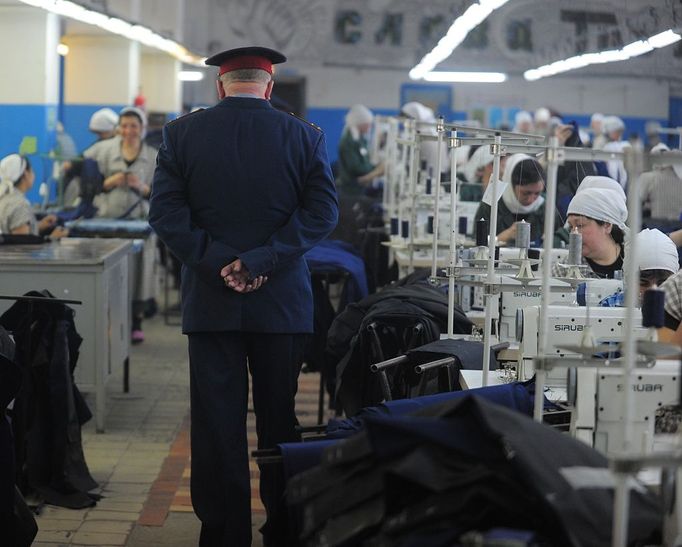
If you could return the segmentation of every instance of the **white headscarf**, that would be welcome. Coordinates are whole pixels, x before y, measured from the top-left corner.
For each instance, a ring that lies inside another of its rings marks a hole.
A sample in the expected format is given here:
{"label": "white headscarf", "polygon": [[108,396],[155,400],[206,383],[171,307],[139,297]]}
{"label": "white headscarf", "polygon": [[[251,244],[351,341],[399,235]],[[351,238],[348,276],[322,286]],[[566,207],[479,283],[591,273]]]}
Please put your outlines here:
{"label": "white headscarf", "polygon": [[[507,187],[502,195],[502,199],[505,204],[511,213],[516,214],[529,214],[539,209],[544,204],[544,197],[540,196],[530,205],[524,205],[519,202],[516,196],[512,182],[512,175],[515,167],[521,162],[525,160],[535,160],[531,156],[524,154],[514,154],[507,159],[502,179],[503,182],[508,183]],[[538,180],[540,178],[538,172]]]}
{"label": "white headscarf", "polygon": [[600,188],[612,190],[620,194],[623,200],[627,203],[627,198],[622,186],[615,180],[611,178],[603,176],[588,176],[584,177],[577,189],[578,192],[591,188]]}
{"label": "white headscarf", "polygon": [[567,211],[568,215],[580,215],[597,220],[613,224],[621,228],[626,235],[628,231],[625,223],[628,214],[626,202],[624,198],[624,194],[614,190],[606,188],[593,187],[578,191],[569,204]]}
{"label": "white headscarf", "polygon": [[434,113],[432,109],[416,101],[405,103],[401,110],[403,114],[422,122],[430,122],[432,123],[436,121]]}
{"label": "white headscarf", "polygon": [[[675,244],[667,235],[656,229],[644,229],[636,235],[637,251],[639,266],[640,271],[659,269],[669,271],[675,274],[679,269],[679,259],[677,249]],[[626,259],[628,256],[627,249],[625,253]]]}
{"label": "white headscarf", "polygon": [[474,152],[469,160],[462,167],[462,171],[468,182],[472,183],[476,182],[475,178],[478,170],[483,168],[494,160],[494,155],[490,153],[490,146],[486,145],[480,145]]}
{"label": "white headscarf", "polygon": [[25,159],[18,154],[11,154],[0,160],[0,197],[1,197],[9,193],[20,178],[26,169],[27,163]]}
{"label": "white headscarf", "polygon": [[614,131],[622,131],[625,129],[625,125],[622,119],[616,116],[608,116],[603,119],[602,126],[605,133],[610,133]]}
{"label": "white headscarf", "polygon": [[551,115],[550,111],[544,107],[540,107],[535,111],[534,116],[534,120],[536,124],[541,123],[547,123],[550,121]]}
{"label": "white headscarf", "polygon": [[357,126],[364,124],[371,124],[373,120],[373,114],[366,106],[359,104],[355,104],[350,108],[345,117],[345,129],[349,131],[355,140],[360,139],[360,133]]}
{"label": "white headscarf", "polygon": [[515,116],[515,120],[514,131],[520,131],[520,126],[523,124],[533,124],[533,119],[531,115],[528,111],[522,110],[517,112]]}
{"label": "white headscarf", "polygon": [[[655,155],[660,154],[663,152],[670,152],[673,154],[678,155],[682,154],[679,150],[671,151],[669,147],[664,143],[659,143],[653,147],[650,152]],[[679,164],[665,163],[663,164],[656,164],[653,169],[661,169],[665,167],[671,166],[675,173],[678,178],[682,179],[682,165]]]}
{"label": "white headscarf", "polygon": [[93,113],[89,122],[89,130],[95,132],[109,132],[114,130],[118,124],[119,116],[111,108],[102,108]]}

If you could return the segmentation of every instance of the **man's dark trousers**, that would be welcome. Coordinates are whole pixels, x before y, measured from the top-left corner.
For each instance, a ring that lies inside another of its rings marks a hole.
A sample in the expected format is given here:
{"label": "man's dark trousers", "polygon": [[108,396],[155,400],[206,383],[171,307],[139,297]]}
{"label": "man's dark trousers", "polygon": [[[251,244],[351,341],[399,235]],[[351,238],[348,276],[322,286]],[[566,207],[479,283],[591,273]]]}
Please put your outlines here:
{"label": "man's dark trousers", "polygon": [[[232,332],[189,333],[191,408],[191,492],[194,509],[202,524],[200,543],[201,547],[241,547],[251,545],[250,477],[246,425],[248,397],[248,370],[252,376],[252,391],[259,448],[272,448],[278,443],[298,441],[294,404],[298,376],[303,355],[305,335]],[[264,532],[266,545],[272,544],[272,537],[268,537],[267,529],[280,525],[270,519],[286,518],[278,509],[283,488],[278,468],[264,466],[261,470],[261,498],[268,513],[268,523]]]}

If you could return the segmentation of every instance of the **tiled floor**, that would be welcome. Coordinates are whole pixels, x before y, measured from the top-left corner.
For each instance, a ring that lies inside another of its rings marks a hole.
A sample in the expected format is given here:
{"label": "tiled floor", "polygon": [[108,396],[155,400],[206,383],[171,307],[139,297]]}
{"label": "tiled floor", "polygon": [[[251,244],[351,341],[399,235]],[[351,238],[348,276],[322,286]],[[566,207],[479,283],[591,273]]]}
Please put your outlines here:
{"label": "tiled floor", "polygon": [[[83,428],[83,440],[86,460],[93,476],[100,484],[99,491],[104,497],[95,507],[83,510],[73,510],[47,506],[37,519],[39,530],[34,547],[79,546],[188,546],[197,544],[199,522],[191,511],[191,501],[189,497],[189,380],[187,370],[186,340],[177,326],[166,326],[161,317],[145,322],[146,342],[132,349],[131,364],[131,389],[129,395],[121,392],[122,374],[114,376],[108,386],[106,433],[96,435],[92,421]],[[317,374],[302,375],[297,409],[302,425],[316,423]],[[265,517],[256,493],[253,503],[254,546],[260,545],[260,536],[256,532]],[[253,491],[257,493],[258,468],[252,463]],[[255,446],[255,434],[250,436]]]}

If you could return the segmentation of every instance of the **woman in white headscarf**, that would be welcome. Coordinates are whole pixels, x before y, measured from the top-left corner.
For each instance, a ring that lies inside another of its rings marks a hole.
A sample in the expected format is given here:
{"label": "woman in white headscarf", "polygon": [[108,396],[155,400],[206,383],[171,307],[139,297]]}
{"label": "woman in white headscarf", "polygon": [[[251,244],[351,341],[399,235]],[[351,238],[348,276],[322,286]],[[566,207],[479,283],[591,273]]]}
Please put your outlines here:
{"label": "woman in white headscarf", "polygon": [[361,194],[366,186],[370,184],[373,179],[383,173],[383,164],[374,165],[370,162],[368,142],[367,138],[373,122],[373,115],[369,109],[363,105],[357,104],[352,106],[346,115],[344,128],[338,149],[338,173],[337,182],[340,186],[339,190],[347,194]]}
{"label": "woman in white headscarf", "polygon": [[98,209],[97,216],[107,218],[146,219],[157,151],[143,141],[147,121],[145,113],[137,107],[126,107],[121,110],[119,118],[119,131],[116,136],[97,142],[84,152],[84,157],[97,160],[100,171],[104,176],[103,192],[96,196],[94,203]]}
{"label": "woman in white headscarf", "polygon": [[52,237],[62,237],[68,232],[60,227],[54,228],[57,219],[55,215],[48,215],[38,221],[25,194],[32,188],[35,178],[35,174],[27,158],[18,154],[12,154],[7,156],[0,161],[0,233],[20,235],[26,235],[31,234],[36,235],[46,233],[52,230]]}
{"label": "woman in white headscarf", "polygon": [[617,271],[622,271],[625,252],[625,241],[629,231],[626,225],[628,213],[624,192],[620,189],[616,189],[617,182],[606,177],[586,177],[587,186],[580,185],[576,194],[569,204],[567,214],[567,222],[570,229],[582,234],[582,252],[585,263],[591,268],[590,277],[614,278]]}
{"label": "woman in white headscarf", "polygon": [[[417,124],[417,131],[423,134],[432,135],[437,135],[437,133],[435,125],[422,125],[425,124],[436,124],[435,112],[430,108],[416,101],[405,103],[401,110],[402,114],[415,120],[423,124]],[[435,175],[438,159],[439,149],[437,141],[422,141],[420,147],[420,159],[426,163],[427,172],[431,171]],[[441,146],[441,173],[448,171],[450,167],[448,156],[447,143],[444,141]]]}
{"label": "woman in white headscarf", "polygon": [[[539,242],[543,235],[545,210],[543,193],[544,189],[544,172],[540,164],[530,156],[523,154],[514,154],[507,159],[502,179],[507,185],[498,204],[497,237],[499,241],[510,243],[514,242],[516,235],[516,225],[523,220],[531,224],[531,241]],[[563,223],[555,212],[555,225],[557,229],[554,235],[554,246],[559,245],[561,241],[568,241],[568,236],[562,227]],[[476,219],[484,218],[489,221],[491,208],[487,203],[482,202],[477,210]]]}

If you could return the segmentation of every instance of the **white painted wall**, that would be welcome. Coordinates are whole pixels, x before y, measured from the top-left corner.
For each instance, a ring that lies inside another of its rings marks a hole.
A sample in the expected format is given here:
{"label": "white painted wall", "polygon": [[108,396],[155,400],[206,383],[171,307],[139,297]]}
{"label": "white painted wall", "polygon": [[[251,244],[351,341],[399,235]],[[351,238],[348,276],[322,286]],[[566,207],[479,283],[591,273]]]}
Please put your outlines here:
{"label": "white painted wall", "polygon": [[130,104],[135,97],[139,84],[139,44],[114,35],[66,35],[63,40],[70,48],[65,67],[65,102],[73,104]]}
{"label": "white painted wall", "polygon": [[180,66],[179,62],[167,55],[161,53],[157,54],[142,54],[140,61],[140,84],[147,102],[146,102],[147,111],[176,112],[181,112],[181,98],[180,94],[181,88],[177,75]]}
{"label": "white painted wall", "polygon": [[59,57],[56,51],[59,40],[59,19],[56,15],[31,7],[0,6],[0,40],[4,54],[0,58],[0,73],[4,82],[0,87],[0,103],[19,104],[54,104],[58,102],[58,83]]}

